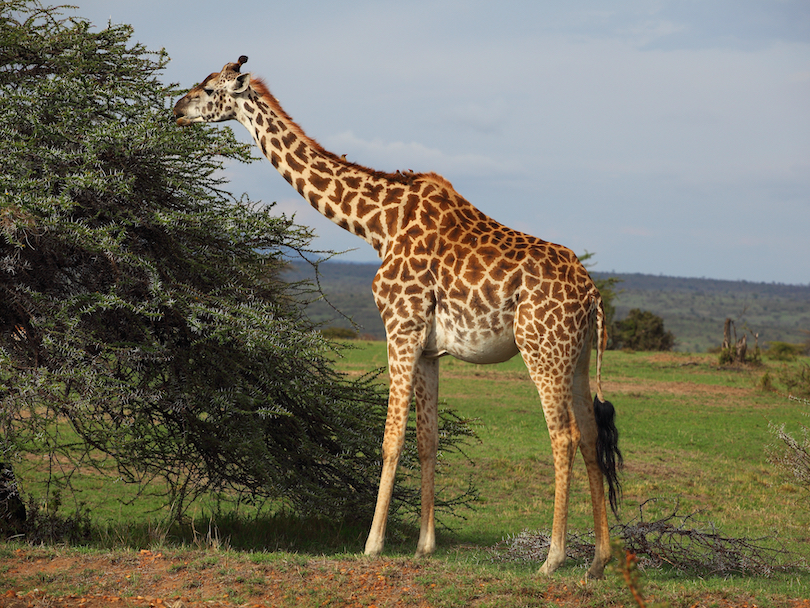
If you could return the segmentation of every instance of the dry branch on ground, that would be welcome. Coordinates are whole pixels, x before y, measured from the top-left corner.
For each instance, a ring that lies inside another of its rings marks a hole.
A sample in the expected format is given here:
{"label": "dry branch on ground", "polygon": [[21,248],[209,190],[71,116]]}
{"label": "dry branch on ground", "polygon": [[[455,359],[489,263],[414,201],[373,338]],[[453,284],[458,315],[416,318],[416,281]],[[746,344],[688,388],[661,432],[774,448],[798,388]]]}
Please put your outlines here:
{"label": "dry branch on ground", "polygon": [[[751,538],[726,536],[719,532],[711,522],[702,522],[697,519],[699,512],[683,515],[677,512],[677,503],[670,514],[654,521],[644,521],[644,506],[658,499],[650,499],[639,505],[639,516],[626,524],[618,524],[612,528],[612,536],[621,540],[627,550],[638,556],[640,568],[670,567],[676,570],[693,574],[755,574],[766,577],[778,572],[807,566],[800,558],[780,546],[776,537]],[[505,561],[544,561],[550,544],[550,536],[543,532],[525,530],[519,534],[508,537],[493,547],[493,559]],[[569,534],[567,553],[570,558],[586,561],[592,559],[594,547],[589,534]]]}

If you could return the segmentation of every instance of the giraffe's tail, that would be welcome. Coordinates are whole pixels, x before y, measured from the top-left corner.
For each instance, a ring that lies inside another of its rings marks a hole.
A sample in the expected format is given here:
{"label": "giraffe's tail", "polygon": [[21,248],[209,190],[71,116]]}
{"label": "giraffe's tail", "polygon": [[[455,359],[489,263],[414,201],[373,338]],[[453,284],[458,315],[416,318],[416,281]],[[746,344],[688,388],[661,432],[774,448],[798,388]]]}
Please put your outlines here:
{"label": "giraffe's tail", "polygon": [[623,457],[618,445],[619,434],[615,424],[615,410],[613,405],[604,399],[601,383],[601,369],[604,350],[606,349],[608,336],[605,324],[605,312],[601,296],[597,295],[595,299],[596,307],[597,352],[596,377],[596,394],[593,405],[597,431],[597,457],[600,468],[608,483],[608,498],[614,514],[618,517],[618,506],[621,494],[621,486],[618,474],[623,465]]}
{"label": "giraffe's tail", "polygon": [[601,384],[601,374],[603,354],[607,347],[608,340],[608,336],[606,324],[604,305],[600,295],[597,294],[595,301],[597,309],[596,312],[597,331],[596,335],[597,339],[596,387],[597,397],[600,402],[605,402]]}

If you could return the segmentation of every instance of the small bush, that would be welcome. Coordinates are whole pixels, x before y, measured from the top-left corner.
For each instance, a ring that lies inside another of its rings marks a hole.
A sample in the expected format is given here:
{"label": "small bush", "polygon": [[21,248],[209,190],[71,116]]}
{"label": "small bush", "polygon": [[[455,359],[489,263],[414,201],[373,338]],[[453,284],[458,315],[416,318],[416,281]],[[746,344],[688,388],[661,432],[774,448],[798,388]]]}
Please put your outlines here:
{"label": "small bush", "polygon": [[612,337],[612,349],[626,349],[640,351],[669,351],[674,347],[675,338],[671,331],[664,330],[664,322],[662,318],[649,311],[643,311],[639,309],[631,309],[626,318],[613,324]]}
{"label": "small bush", "polygon": [[32,497],[28,499],[26,519],[23,530],[23,534],[26,541],[33,544],[52,544],[56,543],[83,544],[92,538],[92,532],[91,513],[85,505],[81,504],[72,513],[65,513],[60,509],[61,499],[59,492],[55,491],[48,502],[43,504]]}
{"label": "small bush", "polygon": [[779,361],[790,361],[794,360],[805,352],[806,345],[800,344],[794,344],[776,341],[770,343],[764,354],[770,358]]}
{"label": "small bush", "polygon": [[357,332],[350,329],[338,327],[329,327],[321,330],[321,333],[324,338],[331,340],[354,340],[358,338]]}
{"label": "small bush", "polygon": [[786,387],[788,394],[799,397],[810,397],[810,366],[803,363],[797,367],[783,366],[777,375],[777,381]]}

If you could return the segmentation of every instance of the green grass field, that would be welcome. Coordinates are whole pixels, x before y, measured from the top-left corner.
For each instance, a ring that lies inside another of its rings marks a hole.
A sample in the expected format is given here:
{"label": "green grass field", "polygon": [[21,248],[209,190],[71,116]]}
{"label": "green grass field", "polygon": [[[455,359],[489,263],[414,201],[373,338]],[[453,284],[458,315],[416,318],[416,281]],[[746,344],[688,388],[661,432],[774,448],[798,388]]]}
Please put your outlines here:
{"label": "green grass field", "polygon": [[[646,502],[643,519],[651,522],[677,509],[680,515],[693,515],[695,525],[714,525],[723,536],[759,539],[762,545],[788,548],[797,562],[810,555],[810,505],[808,492],[767,461],[767,448],[777,442],[768,424],[784,424],[794,433],[808,423],[807,408],[776,393],[759,390],[758,383],[763,374],[789,364],[766,361],[764,367],[741,369],[718,368],[714,354],[607,352],[603,370],[605,395],[616,407],[625,462],[622,519],[625,523],[639,516],[639,505]],[[538,397],[519,356],[498,366],[476,366],[448,358],[441,361],[440,404],[476,421],[479,440],[466,448],[469,459],[449,454],[440,467],[437,480],[440,493],[462,492],[471,477],[481,496],[475,508],[457,513],[461,517],[440,514],[439,548],[429,571],[452,590],[431,591],[429,605],[465,605],[480,580],[500,580],[496,596],[479,605],[548,605],[528,602],[515,590],[546,588],[536,574],[539,562],[504,562],[493,560],[493,546],[525,530],[550,530],[553,504],[553,470],[549,440]],[[361,527],[335,529],[329,522],[300,521],[282,515],[254,521],[245,512],[213,522],[233,552],[279,551],[276,560],[294,554],[313,557],[326,554],[342,561],[362,551],[366,530]],[[160,527],[161,511],[157,503],[120,504],[128,490],[116,481],[87,474],[78,500],[85,502],[95,523],[106,526],[102,541],[94,544],[108,548],[183,547],[204,536],[212,504],[195,506],[197,534]],[[784,598],[810,598],[810,571],[800,567],[771,576],[684,574],[671,568],[647,569],[643,573],[648,594],[677,606],[708,605],[705,598],[735,598],[761,606],[789,605]],[[360,374],[385,366],[385,345],[380,342],[355,342],[335,364],[347,374]],[[572,487],[569,528],[575,534],[587,533],[592,526],[584,467],[578,457]],[[581,605],[631,605],[619,579],[614,575],[579,598]],[[388,559],[404,559],[415,551],[415,528],[407,522],[391,528],[385,554]],[[575,589],[588,566],[584,560],[570,559],[553,580]],[[33,480],[39,463],[29,462],[18,471],[23,479]]]}

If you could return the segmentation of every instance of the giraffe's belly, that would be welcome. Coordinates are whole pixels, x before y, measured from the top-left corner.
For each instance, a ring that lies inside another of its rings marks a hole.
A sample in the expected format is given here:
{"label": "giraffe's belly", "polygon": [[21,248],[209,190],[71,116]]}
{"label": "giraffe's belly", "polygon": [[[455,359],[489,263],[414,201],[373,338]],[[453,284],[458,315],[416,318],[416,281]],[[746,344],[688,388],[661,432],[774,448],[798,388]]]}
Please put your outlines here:
{"label": "giraffe's belly", "polygon": [[467,362],[479,364],[499,363],[510,359],[519,352],[515,340],[511,323],[502,324],[500,331],[494,331],[490,328],[482,327],[464,328],[451,319],[437,315],[423,352],[423,356],[433,358],[449,355]]}

